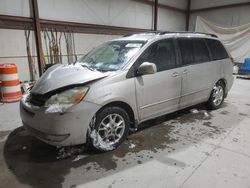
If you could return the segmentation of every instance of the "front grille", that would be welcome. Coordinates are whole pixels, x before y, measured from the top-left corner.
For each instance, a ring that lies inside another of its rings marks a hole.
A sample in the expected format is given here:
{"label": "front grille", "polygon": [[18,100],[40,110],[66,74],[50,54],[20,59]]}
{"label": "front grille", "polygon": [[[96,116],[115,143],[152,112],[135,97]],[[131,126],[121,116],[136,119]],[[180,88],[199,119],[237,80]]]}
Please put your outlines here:
{"label": "front grille", "polygon": [[45,103],[48,99],[49,98],[44,95],[34,94],[30,94],[30,98],[29,96],[28,102],[36,106],[44,106]]}

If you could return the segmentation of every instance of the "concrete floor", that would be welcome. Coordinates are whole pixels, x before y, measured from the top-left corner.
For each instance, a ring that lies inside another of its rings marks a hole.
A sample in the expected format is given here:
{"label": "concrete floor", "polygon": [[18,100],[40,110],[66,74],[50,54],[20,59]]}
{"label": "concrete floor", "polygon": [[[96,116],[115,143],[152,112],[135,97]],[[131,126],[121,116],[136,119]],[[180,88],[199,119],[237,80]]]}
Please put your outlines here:
{"label": "concrete floor", "polygon": [[128,140],[115,151],[99,154],[86,150],[80,154],[63,160],[56,159],[57,151],[54,147],[49,146],[27,135],[26,131],[21,126],[21,122],[18,113],[18,103],[0,105],[0,187],[54,187],[96,187],[144,187],[182,187],[186,188],[217,187],[250,188],[250,182],[250,80],[237,79],[229,95],[221,109],[215,111],[207,112],[203,104],[197,107],[198,113],[191,113],[189,109],[149,121],[143,124],[141,130],[129,136]]}

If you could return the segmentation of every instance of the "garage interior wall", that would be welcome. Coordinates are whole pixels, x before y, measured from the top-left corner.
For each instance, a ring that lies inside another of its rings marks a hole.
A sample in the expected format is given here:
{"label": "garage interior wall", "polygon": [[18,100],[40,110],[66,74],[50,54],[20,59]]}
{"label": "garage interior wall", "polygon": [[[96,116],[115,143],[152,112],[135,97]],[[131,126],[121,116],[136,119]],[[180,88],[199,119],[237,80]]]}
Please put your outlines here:
{"label": "garage interior wall", "polygon": [[248,0],[219,0],[221,1],[215,0],[192,0],[191,3],[191,11],[190,19],[189,30],[194,31],[195,29],[195,25],[197,16],[200,16],[205,19],[216,24],[220,25],[224,27],[230,27],[239,26],[250,22],[250,5],[239,6],[226,8],[208,10],[195,12],[192,13],[192,11],[199,9],[200,9],[219,6],[228,5],[239,3],[245,3],[250,1]]}
{"label": "garage interior wall", "polygon": [[[106,25],[123,27],[138,28],[152,30],[153,26],[153,0],[151,6],[150,4],[132,0],[52,0],[38,0],[40,19],[56,20],[61,21],[67,21],[81,23],[85,23]],[[15,63],[18,67],[20,80],[25,81],[29,80],[29,71],[24,30],[0,29],[0,42],[1,46],[0,55],[0,63]],[[168,30],[173,31],[185,29],[185,13],[163,8],[158,8],[158,30]],[[84,54],[92,48],[103,42],[120,36],[121,35],[99,34],[74,33],[76,54],[80,56]],[[6,15],[28,17],[32,17],[30,10],[29,0],[1,0],[0,4],[0,15]],[[186,7],[186,0],[179,0],[175,1],[169,0],[159,0],[160,3],[176,7],[184,10]],[[31,52],[36,66],[37,66],[36,50],[34,33],[32,31],[30,41]],[[66,45],[63,36],[62,39],[61,45],[62,51],[62,55],[66,54]],[[42,32],[43,53],[46,56],[44,37]],[[67,63],[67,57],[63,56],[63,63]]]}

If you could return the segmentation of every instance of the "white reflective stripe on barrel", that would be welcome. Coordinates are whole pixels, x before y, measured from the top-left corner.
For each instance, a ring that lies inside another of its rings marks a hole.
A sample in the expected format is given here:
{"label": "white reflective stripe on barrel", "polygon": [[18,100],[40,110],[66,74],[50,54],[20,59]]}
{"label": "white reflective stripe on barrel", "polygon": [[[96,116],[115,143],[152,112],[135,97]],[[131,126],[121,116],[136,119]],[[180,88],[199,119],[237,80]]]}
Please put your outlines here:
{"label": "white reflective stripe on barrel", "polygon": [[18,74],[0,74],[0,81],[8,81],[15,80],[19,80]]}
{"label": "white reflective stripe on barrel", "polygon": [[3,94],[6,93],[12,93],[20,91],[21,87],[20,89],[20,85],[16,86],[12,86],[6,87],[1,87],[1,90]]}

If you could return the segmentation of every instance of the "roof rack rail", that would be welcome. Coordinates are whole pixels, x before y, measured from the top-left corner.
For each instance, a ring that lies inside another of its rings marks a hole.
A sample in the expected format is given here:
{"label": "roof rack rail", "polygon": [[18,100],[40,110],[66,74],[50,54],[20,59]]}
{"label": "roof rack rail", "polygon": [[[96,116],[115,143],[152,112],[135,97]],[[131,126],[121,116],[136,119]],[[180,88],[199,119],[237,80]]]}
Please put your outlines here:
{"label": "roof rack rail", "polygon": [[177,34],[181,33],[186,34],[200,34],[214,37],[218,38],[218,36],[214,34],[208,33],[197,32],[187,31],[150,31],[146,32],[138,32],[130,33],[123,35],[123,37],[127,37],[137,34],[151,34],[149,33],[161,35],[168,34]]}
{"label": "roof rack rail", "polygon": [[127,37],[137,34],[151,34],[149,33],[155,34],[159,34],[162,32],[158,31],[149,31],[147,32],[138,32],[130,33],[123,35],[123,37]]}
{"label": "roof rack rail", "polygon": [[186,34],[201,34],[210,36],[218,38],[218,36],[214,34],[208,33],[199,32],[185,31],[180,31],[174,32],[168,31],[164,31],[159,33],[161,34],[159,35],[170,34],[172,33],[175,34],[181,33]]}

